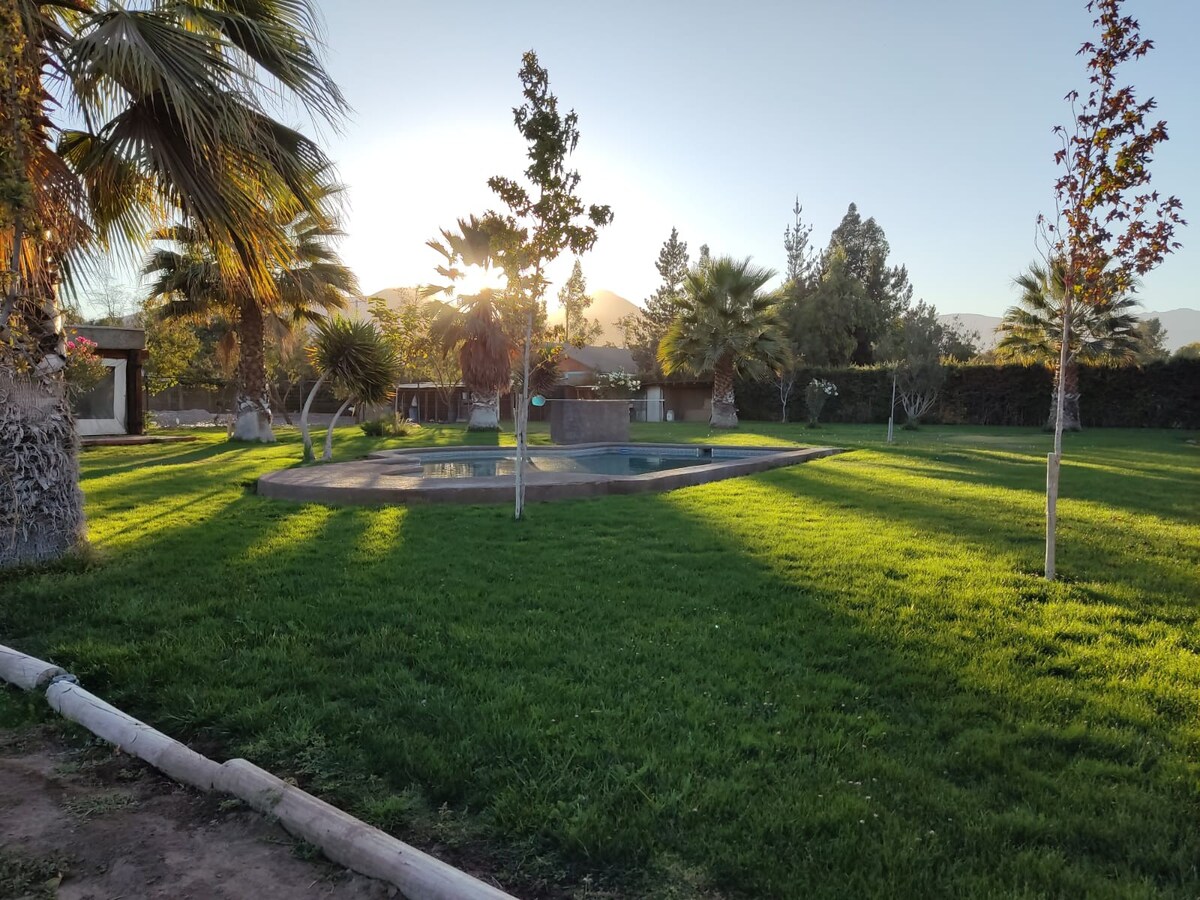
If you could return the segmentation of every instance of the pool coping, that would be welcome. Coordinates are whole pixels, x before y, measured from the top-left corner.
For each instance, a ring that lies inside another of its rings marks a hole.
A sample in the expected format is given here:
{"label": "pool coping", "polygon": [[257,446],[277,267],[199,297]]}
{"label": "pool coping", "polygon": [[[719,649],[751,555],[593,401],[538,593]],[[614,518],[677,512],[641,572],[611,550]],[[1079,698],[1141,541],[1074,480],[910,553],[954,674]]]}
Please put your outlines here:
{"label": "pool coping", "polygon": [[[492,446],[454,446],[376,451],[364,459],[340,463],[291,468],[270,473],[257,479],[257,494],[275,499],[345,505],[374,505],[404,503],[452,503],[475,504],[511,502],[514,488],[512,475],[474,478],[425,478],[412,471],[420,460],[448,456],[485,456],[512,451],[516,448]],[[703,450],[728,452],[749,451],[757,455],[743,458],[715,458],[713,463],[629,476],[555,472],[530,472],[526,479],[526,499],[537,502],[674,490],[802,463],[845,452],[843,448],[823,447],[788,448],[738,445],[617,442],[530,447],[531,453],[558,451],[567,456],[614,448]]]}

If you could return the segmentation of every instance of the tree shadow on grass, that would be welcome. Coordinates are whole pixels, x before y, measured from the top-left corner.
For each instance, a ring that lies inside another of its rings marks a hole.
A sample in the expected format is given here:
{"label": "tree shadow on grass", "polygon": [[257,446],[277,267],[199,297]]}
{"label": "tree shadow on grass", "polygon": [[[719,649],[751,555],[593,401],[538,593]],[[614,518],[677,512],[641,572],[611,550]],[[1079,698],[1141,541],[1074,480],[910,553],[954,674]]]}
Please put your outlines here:
{"label": "tree shadow on grass", "polygon": [[85,451],[82,462],[84,476],[89,479],[99,479],[149,468],[180,465],[210,460],[216,462],[225,455],[252,449],[251,445],[224,441],[219,443],[209,442],[200,445],[184,444],[175,444],[126,447],[116,448],[109,447],[103,448],[106,457],[117,457],[121,461],[113,463],[88,458],[99,455],[98,448]]}
{"label": "tree shadow on grass", "polygon": [[[903,523],[908,534],[934,534],[947,543],[972,547],[972,551],[994,559],[996,565],[1023,575],[1041,575],[1044,549],[1044,500],[1040,494],[985,483],[986,491],[930,485],[925,473],[835,464],[765,475],[766,481],[802,500],[818,498],[882,524]],[[1179,598],[1194,593],[1196,567],[1200,564],[1200,549],[1193,532],[1167,520],[1139,528],[1090,501],[1067,500],[1060,507],[1058,548],[1060,576],[1102,602],[1120,605],[1136,616],[1153,614],[1178,624],[1180,614],[1195,616],[1179,607]],[[881,562],[886,564],[904,551],[903,544],[897,544]],[[1123,590],[1096,590],[1106,584]]]}
{"label": "tree shadow on grass", "polygon": [[[86,675],[85,683],[171,733],[200,736],[284,774],[396,831],[446,839],[445,822],[492,839],[486,857],[525,886],[547,877],[534,852],[552,849],[571,878],[591,872],[625,880],[630,895],[649,893],[636,872],[674,857],[717,887],[745,896],[965,895],[971,893],[1116,894],[1153,887],[1183,893],[1189,856],[1182,823],[1194,820],[1195,798],[1181,788],[1178,738],[1186,707],[1126,727],[1139,710],[1094,673],[1062,670],[1073,658],[1019,592],[1028,580],[995,573],[995,555],[972,554],[848,508],[837,483],[796,503],[802,481],[760,476],[664,495],[536,505],[519,525],[506,507],[337,508],[286,504],[234,492],[206,521],[149,530],[108,566],[54,585],[22,580],[3,627]],[[420,812],[445,804],[437,831]],[[906,544],[915,552],[890,558],[881,549]]]}

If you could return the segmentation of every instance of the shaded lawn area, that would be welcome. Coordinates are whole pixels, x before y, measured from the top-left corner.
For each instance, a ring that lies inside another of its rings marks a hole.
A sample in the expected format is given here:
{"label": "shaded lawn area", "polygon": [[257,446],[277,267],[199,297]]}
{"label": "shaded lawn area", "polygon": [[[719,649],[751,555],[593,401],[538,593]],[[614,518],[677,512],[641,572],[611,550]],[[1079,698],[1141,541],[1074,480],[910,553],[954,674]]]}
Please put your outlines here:
{"label": "shaded lawn area", "polygon": [[[508,507],[337,508],[262,500],[246,490],[256,476],[299,459],[294,432],[273,448],[237,448],[213,433],[198,444],[88,450],[82,461],[96,561],[9,580],[0,605],[0,639],[63,664],[104,697],[172,734],[225,755],[244,755],[385,828],[493,875],[521,896],[740,897],[986,896],[1195,897],[1200,883],[1200,451],[1179,432],[1100,431],[1068,436],[1061,508],[1060,583],[1039,580],[1046,436],[1033,430],[930,428],[883,445],[881,427],[747,425],[720,441],[851,445],[855,453],[676,492],[534,505],[526,523],[512,523]],[[373,440],[343,429],[335,448],[342,459],[376,446],[461,443],[459,428],[429,428],[408,439]],[[703,425],[634,426],[639,440],[710,440]],[[9,718],[37,714],[11,692],[0,697]],[[511,444],[511,434],[471,438]]]}

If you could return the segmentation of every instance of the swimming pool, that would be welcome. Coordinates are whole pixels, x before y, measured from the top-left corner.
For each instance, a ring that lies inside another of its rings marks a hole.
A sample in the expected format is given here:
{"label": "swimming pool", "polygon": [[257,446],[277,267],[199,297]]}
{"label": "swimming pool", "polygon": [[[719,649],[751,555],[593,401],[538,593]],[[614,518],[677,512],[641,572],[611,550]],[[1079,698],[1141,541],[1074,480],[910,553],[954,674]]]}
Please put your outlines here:
{"label": "swimming pool", "polygon": [[[531,453],[527,463],[527,473],[578,473],[611,476],[633,476],[710,464],[727,459],[740,459],[763,454],[764,450],[739,452],[736,448],[728,448],[714,455],[712,448],[663,448],[650,451],[633,447],[614,447],[581,451],[564,450],[544,452],[539,449]],[[422,476],[430,478],[477,478],[514,476],[516,468],[516,453],[476,453],[470,454],[423,454],[421,458]]]}
{"label": "swimming pool", "polygon": [[[264,475],[258,480],[257,492],[263,496],[296,501],[340,504],[447,503],[512,503],[515,468],[515,448],[465,447],[419,448],[374,451],[365,459],[327,465],[294,467]],[[526,475],[526,499],[532,502],[671,490],[788,466],[843,452],[832,447],[751,447],[681,444],[597,444],[534,447]]]}

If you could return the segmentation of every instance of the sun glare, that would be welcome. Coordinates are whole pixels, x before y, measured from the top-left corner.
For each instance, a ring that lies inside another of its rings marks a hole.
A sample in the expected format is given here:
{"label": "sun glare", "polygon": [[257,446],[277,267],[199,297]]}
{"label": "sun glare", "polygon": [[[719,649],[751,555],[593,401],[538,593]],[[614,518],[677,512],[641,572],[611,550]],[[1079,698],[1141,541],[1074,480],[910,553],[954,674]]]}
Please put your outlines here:
{"label": "sun glare", "polygon": [[455,292],[457,296],[464,297],[474,296],[488,289],[499,291],[504,288],[506,283],[504,272],[496,267],[485,269],[479,266],[471,266],[466,269],[464,276],[455,283]]}

